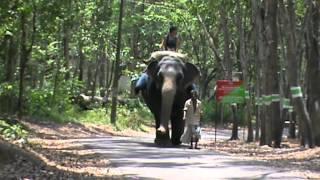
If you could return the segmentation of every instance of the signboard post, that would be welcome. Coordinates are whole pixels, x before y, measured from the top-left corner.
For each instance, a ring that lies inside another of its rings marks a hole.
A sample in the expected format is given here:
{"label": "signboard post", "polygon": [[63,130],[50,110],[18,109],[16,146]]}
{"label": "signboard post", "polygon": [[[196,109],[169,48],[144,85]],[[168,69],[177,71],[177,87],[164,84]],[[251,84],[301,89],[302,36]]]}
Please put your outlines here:
{"label": "signboard post", "polygon": [[[232,104],[236,103],[237,104],[241,104],[245,102],[246,94],[246,92],[243,86],[243,81],[220,80],[218,80],[216,84],[216,103],[221,102],[223,106],[223,104]],[[215,123],[215,143],[216,143],[217,123]],[[221,120],[223,123],[223,107],[221,109],[222,111],[221,116]],[[248,92],[247,91],[247,96],[249,96]]]}

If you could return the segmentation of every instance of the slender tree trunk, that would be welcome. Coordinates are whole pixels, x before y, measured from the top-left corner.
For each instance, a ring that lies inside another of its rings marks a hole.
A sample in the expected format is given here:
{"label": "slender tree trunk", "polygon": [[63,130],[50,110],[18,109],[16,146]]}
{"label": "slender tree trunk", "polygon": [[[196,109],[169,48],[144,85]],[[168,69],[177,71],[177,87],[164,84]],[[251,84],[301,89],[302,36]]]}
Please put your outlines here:
{"label": "slender tree trunk", "polygon": [[36,7],[33,7],[32,29],[33,30],[29,33],[31,34],[31,38],[29,46],[27,44],[27,15],[25,11],[21,11],[20,28],[21,33],[20,46],[20,61],[19,82],[19,86],[18,105],[17,103],[18,111],[18,116],[21,118],[23,114],[24,92],[24,77],[27,66],[28,61],[30,57],[29,57],[31,53],[34,42],[36,30],[36,24],[35,26],[36,16]]}
{"label": "slender tree trunk", "polygon": [[254,44],[254,49],[255,69],[256,75],[255,79],[256,83],[255,84],[255,103],[256,101],[255,112],[256,119],[255,126],[255,140],[258,141],[260,137],[260,133],[261,115],[261,104],[257,104],[259,100],[257,99],[261,97],[261,90],[260,92],[261,84],[261,61],[260,63],[262,56],[259,54],[263,53],[262,50],[261,44],[262,39],[261,24],[261,15],[258,3],[256,0],[252,0],[252,20],[255,24],[254,29],[254,35],[253,39],[255,39]]}
{"label": "slender tree trunk", "polygon": [[5,71],[6,69],[5,80],[7,82],[12,82],[14,78],[14,74],[15,70],[16,60],[17,46],[13,37],[11,36],[9,36],[7,42],[7,51],[5,60],[6,60],[5,64],[6,62]]}
{"label": "slender tree trunk", "polygon": [[[320,74],[320,60],[319,62],[320,56],[319,48],[320,32],[319,34],[320,26],[320,2],[317,0],[307,0],[307,4],[308,8],[307,13],[308,18],[306,38],[307,50],[306,54],[307,58],[307,68],[308,100],[308,108],[310,113],[310,117],[312,122],[305,122],[305,129],[304,133],[306,133],[307,138],[311,147],[313,146],[312,140],[313,136],[312,132],[315,132],[314,137],[315,145],[320,145],[320,88],[319,84]],[[301,106],[302,106],[301,101],[299,101]]]}
{"label": "slender tree trunk", "polygon": [[69,50],[70,32],[68,22],[64,21],[63,24],[63,48],[64,64],[64,68],[66,69],[65,80],[68,80],[70,77],[69,67],[70,59]]}
{"label": "slender tree trunk", "polygon": [[84,76],[84,70],[85,56],[83,52],[83,45],[81,40],[79,43],[78,54],[79,52],[79,74],[78,79],[79,81],[83,81],[84,79],[83,74]]}
{"label": "slender tree trunk", "polygon": [[108,59],[109,71],[107,74],[108,74],[107,83],[107,88],[111,88],[114,77],[113,79],[114,76],[114,72],[113,74],[115,67],[115,61],[112,61],[111,63],[110,59]]}
{"label": "slender tree trunk", "polygon": [[[17,56],[17,45],[13,36],[6,36],[4,42],[4,48],[3,46],[4,52],[4,62],[5,66],[4,67],[5,71],[4,78],[4,82],[13,83]],[[3,99],[0,103],[1,109],[0,107],[0,112],[4,113],[13,114],[15,110],[13,106],[16,106],[14,99],[14,95],[12,91],[10,94],[1,95]]]}
{"label": "slender tree trunk", "polygon": [[110,60],[107,56],[106,63],[106,84],[105,82],[106,86],[106,88],[107,90],[110,86],[110,80],[111,72],[110,74],[111,70],[111,65]]}
{"label": "slender tree trunk", "polygon": [[233,120],[232,132],[232,136],[231,136],[230,140],[237,140],[239,139],[238,134],[238,123],[239,125],[237,114],[237,105],[235,104],[233,105],[231,105]]}
{"label": "slender tree trunk", "polygon": [[288,114],[289,116],[290,123],[289,130],[289,138],[294,139],[296,138],[296,123],[297,125],[296,120],[296,115],[294,112]]}
{"label": "slender tree trunk", "polygon": [[68,11],[71,11],[72,9],[72,2],[71,0],[67,0],[66,2],[65,0],[67,12],[65,12],[66,16],[63,22],[63,47],[64,65],[65,70],[66,68],[65,80],[68,80],[70,77],[69,65],[70,63],[70,55],[69,51],[70,47],[69,46],[71,37],[70,39],[70,35],[71,35],[70,29],[70,25],[71,19],[70,21],[71,14],[72,13]]}
{"label": "slender tree trunk", "polygon": [[105,92],[106,84],[106,70],[105,72],[106,64],[106,55],[105,48],[103,48],[101,52],[101,62],[99,77],[99,84],[100,88],[104,90]]}
{"label": "slender tree trunk", "polygon": [[[224,53],[223,58],[224,62],[226,65],[226,74],[225,79],[230,80],[232,80],[232,74],[233,66],[233,62],[231,58],[229,44],[230,46],[230,38],[228,26],[228,14],[226,11],[226,4],[224,1],[222,4],[220,13],[221,17],[223,33],[224,45]],[[234,107],[232,107],[233,119],[233,123],[232,134],[231,139],[239,139],[238,136],[238,129],[237,124],[238,126],[237,118],[237,114],[233,114],[237,112],[234,109]]]}
{"label": "slender tree trunk", "polygon": [[105,77],[107,76],[105,76],[106,72],[105,74],[106,60],[105,62],[106,58],[104,57],[102,57],[101,64],[99,71],[100,72],[99,75],[99,84],[100,92],[100,96],[104,97],[105,96],[106,88],[106,81]]}
{"label": "slender tree trunk", "polygon": [[[236,15],[237,25],[239,40],[239,58],[242,71],[242,73],[244,81],[244,87],[247,91],[249,89],[249,85],[248,84],[250,80],[249,81],[248,65],[247,67],[248,62],[248,59],[246,55],[246,46],[244,28],[243,29],[244,19],[242,6],[240,1],[237,1],[237,11]],[[244,114],[246,124],[247,122],[248,128],[248,136],[247,141],[252,143],[253,139],[253,131],[251,117],[251,104],[250,99],[248,99],[245,108],[244,106],[245,111]]]}
{"label": "slender tree trunk", "polygon": [[55,99],[57,95],[59,86],[60,76],[61,61],[60,58],[58,58],[56,64],[56,68],[55,72],[56,71],[54,76],[54,80],[53,93],[51,101],[51,106],[55,104]]}
{"label": "slender tree trunk", "polygon": [[[279,94],[279,88],[278,71],[280,70],[279,66],[277,50],[278,43],[277,36],[278,31],[277,28],[277,0],[265,0],[266,10],[266,30],[267,54],[266,54],[268,62],[266,68],[266,72],[265,76],[267,77],[266,86],[266,91],[267,95]],[[267,117],[266,130],[267,130],[266,143],[271,146],[273,138],[275,141],[275,147],[280,147],[283,125],[279,116],[280,114],[280,102],[273,102],[267,110],[268,113],[266,117]]]}
{"label": "slender tree trunk", "polygon": [[224,50],[223,59],[226,65],[226,76],[225,78],[229,80],[232,80],[232,71],[233,63],[231,58],[229,44],[230,46],[230,41],[228,23],[228,15],[226,11],[226,3],[225,1],[222,5],[220,15],[221,13],[221,17],[223,32],[224,46]]}
{"label": "slender tree trunk", "polygon": [[98,54],[97,56],[95,70],[94,76],[93,79],[93,83],[91,91],[92,91],[91,98],[93,99],[96,93],[97,79],[99,72],[100,65],[101,59],[100,60],[101,56],[100,58]]}
{"label": "slender tree trunk", "polygon": [[116,58],[115,69],[112,93],[112,102],[111,113],[110,120],[111,118],[111,123],[114,124],[116,123],[116,119],[117,103],[118,91],[118,87],[120,72],[120,55],[121,45],[122,27],[122,22],[124,7],[124,0],[121,0],[120,5],[120,10],[118,28],[117,47]]}
{"label": "slender tree trunk", "polygon": [[20,59],[19,84],[19,89],[18,108],[18,113],[20,117],[22,116],[23,112],[23,100],[24,82],[24,75],[26,66],[27,58],[27,49],[26,45],[27,41],[26,32],[26,14],[23,12],[22,11],[21,18],[20,26],[21,30],[20,51],[21,54]]}
{"label": "slender tree trunk", "polygon": [[[286,34],[287,54],[288,76],[289,83],[291,87],[301,87],[299,83],[299,78],[298,74],[299,68],[298,61],[297,57],[300,57],[297,50],[299,45],[297,45],[296,41],[297,37],[296,39],[295,13],[294,2],[291,0],[287,1],[288,5],[289,6],[285,7],[283,0],[281,0],[280,3],[281,11],[284,12],[284,16],[282,16],[284,19],[284,27],[286,30],[285,36]],[[306,105],[302,96],[300,97],[295,97],[293,98],[293,102],[294,108],[297,114],[301,119],[301,122],[305,124],[303,127],[307,128],[303,131],[306,132],[312,133],[311,126],[311,122],[309,114],[307,110]],[[309,134],[308,137],[304,138],[304,143],[305,141],[308,145],[313,146],[312,139],[312,134]],[[309,126],[310,129],[308,129]]]}
{"label": "slender tree trunk", "polygon": [[[257,68],[256,66],[257,74],[257,81],[259,85],[256,86],[256,91],[258,96],[262,97],[262,95],[266,94],[265,85],[266,87],[266,75],[265,77],[266,69],[266,60],[265,27],[265,8],[263,2],[252,0],[252,4],[254,9],[255,19],[255,31],[257,40],[258,40],[256,45],[257,49],[257,58],[256,62]],[[261,106],[257,108],[257,115],[258,113],[257,120],[258,124],[257,125],[260,123],[261,136],[260,137],[260,145],[266,145],[268,144],[267,139],[268,134],[267,133],[267,116],[266,109],[268,109],[264,106]],[[256,128],[256,133],[259,133],[258,128]]]}
{"label": "slender tree trunk", "polygon": [[93,92],[91,92],[93,84],[93,72],[94,66],[92,62],[87,62],[87,68],[88,66],[87,71],[87,92],[89,96],[91,96]]}

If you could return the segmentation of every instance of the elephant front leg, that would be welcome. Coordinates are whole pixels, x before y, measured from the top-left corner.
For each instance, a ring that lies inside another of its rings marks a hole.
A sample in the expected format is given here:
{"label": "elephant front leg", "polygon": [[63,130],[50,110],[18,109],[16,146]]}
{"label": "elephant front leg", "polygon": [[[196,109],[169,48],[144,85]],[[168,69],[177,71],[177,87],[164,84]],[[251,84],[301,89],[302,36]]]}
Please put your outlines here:
{"label": "elephant front leg", "polygon": [[163,132],[158,131],[158,129],[160,126],[160,117],[158,116],[155,117],[156,121],[156,128],[155,126],[156,132],[156,136],[155,141],[154,139],[155,144],[162,146],[167,146],[171,145],[169,133],[169,130],[168,129]]}
{"label": "elephant front leg", "polygon": [[168,129],[165,133],[157,131],[156,132],[155,144],[162,146],[170,146],[171,144],[169,133]]}

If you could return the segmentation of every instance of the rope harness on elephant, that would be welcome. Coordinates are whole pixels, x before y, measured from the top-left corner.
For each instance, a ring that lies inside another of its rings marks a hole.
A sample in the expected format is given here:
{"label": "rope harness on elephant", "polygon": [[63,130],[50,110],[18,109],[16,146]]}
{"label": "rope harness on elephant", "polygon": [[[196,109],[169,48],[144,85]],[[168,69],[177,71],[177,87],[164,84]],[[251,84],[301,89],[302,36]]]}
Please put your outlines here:
{"label": "rope harness on elephant", "polygon": [[170,56],[182,61],[183,62],[188,62],[188,58],[186,54],[184,54],[172,51],[156,51],[152,53],[150,57],[147,61],[147,62],[156,61],[160,61],[163,57],[168,56]]}

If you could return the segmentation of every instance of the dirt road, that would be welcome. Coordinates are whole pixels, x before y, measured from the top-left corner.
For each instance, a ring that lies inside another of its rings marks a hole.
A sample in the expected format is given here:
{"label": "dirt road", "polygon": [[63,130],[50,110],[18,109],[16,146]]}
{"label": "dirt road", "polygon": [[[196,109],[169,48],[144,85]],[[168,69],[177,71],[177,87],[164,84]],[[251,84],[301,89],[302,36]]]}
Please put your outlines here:
{"label": "dirt road", "polygon": [[[129,179],[216,179],[231,179],[235,178],[246,179],[304,179],[304,175],[288,168],[271,167],[267,162],[259,161],[250,161],[235,157],[230,156],[207,150],[192,150],[185,146],[174,148],[162,148],[158,147],[153,144],[153,137],[119,137],[112,136],[107,137],[88,139],[83,139],[80,143],[96,152],[102,154],[106,158],[110,159],[114,168],[112,168],[113,173],[123,174]],[[206,136],[211,138],[213,136]]]}

